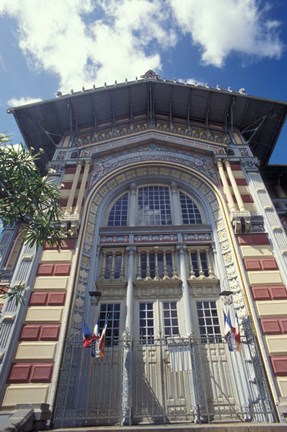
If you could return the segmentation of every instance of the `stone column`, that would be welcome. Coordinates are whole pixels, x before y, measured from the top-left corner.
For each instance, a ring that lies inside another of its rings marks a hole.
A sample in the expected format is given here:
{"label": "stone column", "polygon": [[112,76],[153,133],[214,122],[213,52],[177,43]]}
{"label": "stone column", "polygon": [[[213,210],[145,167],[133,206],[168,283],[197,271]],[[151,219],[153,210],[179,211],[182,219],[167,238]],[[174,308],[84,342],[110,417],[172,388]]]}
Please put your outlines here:
{"label": "stone column", "polygon": [[90,168],[90,163],[91,162],[87,161],[85,163],[84,171],[81,183],[79,194],[77,199],[76,206],[74,212],[75,215],[79,214],[81,210],[83,200],[87,181]]}
{"label": "stone column", "polygon": [[233,212],[235,211],[235,206],[233,198],[230,192],[229,186],[227,182],[221,159],[220,161],[219,159],[217,162],[217,165],[219,173],[223,186],[224,191],[227,199],[228,206],[230,211]]}
{"label": "stone column", "polygon": [[82,164],[80,161],[77,166],[75,175],[73,181],[72,186],[68,200],[66,211],[65,213],[67,214],[71,214],[72,212],[73,203],[75,196],[78,183],[81,171],[82,165]]}
{"label": "stone column", "polygon": [[134,303],[134,261],[136,248],[132,246],[127,248],[128,256],[127,283],[126,306],[126,328],[123,337],[123,361],[122,384],[122,425],[131,425],[132,399],[132,364],[133,360],[132,355],[132,346],[131,344],[133,335]]}
{"label": "stone column", "polygon": [[207,260],[208,272],[208,277],[212,277],[213,278],[215,277],[212,263],[210,254],[210,250],[209,248],[205,250]]}
{"label": "stone column", "polygon": [[201,250],[197,250],[196,253],[198,266],[199,272],[199,277],[203,278],[202,277],[204,276],[203,267],[202,269],[201,255],[200,257]]}
{"label": "stone column", "polygon": [[190,352],[192,363],[191,369],[188,370],[189,382],[191,399],[192,403],[192,409],[195,423],[199,421],[198,409],[200,405],[200,395],[198,382],[201,381],[199,370],[195,370],[195,366],[198,362],[198,355],[196,343],[195,344],[192,335],[193,328],[192,323],[192,314],[190,298],[189,292],[188,277],[188,273],[186,267],[186,257],[185,253],[186,247],[183,245],[178,245],[177,248],[179,258],[180,274],[180,278],[182,282],[182,297],[184,314],[185,328],[186,333],[184,336],[190,340]]}
{"label": "stone column", "polygon": [[122,426],[132,425],[132,382],[132,373],[131,375],[132,367],[132,359],[131,336],[127,328],[123,335],[123,374],[122,378],[123,382],[122,389],[122,423],[121,421]]}
{"label": "stone column", "polygon": [[226,160],[225,163],[226,168],[228,176],[234,192],[238,206],[240,211],[245,211],[244,203],[243,203],[240,192],[239,191],[238,186],[234,177],[230,164],[230,162]]}
{"label": "stone column", "polygon": [[187,247],[183,245],[178,245],[177,248],[179,259],[180,274],[180,278],[182,282],[182,295],[184,311],[185,324],[185,328],[186,332],[185,337],[189,337],[192,333],[192,315],[190,298],[189,291],[188,279],[188,275],[186,267],[186,257],[185,252]]}
{"label": "stone column", "polygon": [[126,323],[125,327],[130,333],[132,338],[133,336],[133,319],[134,297],[134,268],[135,256],[136,248],[132,246],[127,248],[128,256],[127,279],[127,283],[126,306]]}

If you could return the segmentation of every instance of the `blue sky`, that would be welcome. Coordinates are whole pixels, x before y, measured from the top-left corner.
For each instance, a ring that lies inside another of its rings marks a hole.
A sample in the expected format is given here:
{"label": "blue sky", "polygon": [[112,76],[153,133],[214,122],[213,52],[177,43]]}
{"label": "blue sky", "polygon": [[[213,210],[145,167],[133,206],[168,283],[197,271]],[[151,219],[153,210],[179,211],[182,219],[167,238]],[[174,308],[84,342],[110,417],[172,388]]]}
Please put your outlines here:
{"label": "blue sky", "polygon": [[[287,101],[287,0],[175,0],[0,0],[0,131],[12,134],[14,143],[22,140],[13,117],[6,113],[7,108],[29,102],[53,98],[58,90],[68,93],[72,89],[91,88],[93,84],[97,86],[134,79],[152,68],[162,77],[209,83],[210,88],[219,84],[224,90],[229,86],[236,91],[243,87],[251,95],[283,101]],[[285,127],[271,160],[274,164],[287,163],[287,127]]]}

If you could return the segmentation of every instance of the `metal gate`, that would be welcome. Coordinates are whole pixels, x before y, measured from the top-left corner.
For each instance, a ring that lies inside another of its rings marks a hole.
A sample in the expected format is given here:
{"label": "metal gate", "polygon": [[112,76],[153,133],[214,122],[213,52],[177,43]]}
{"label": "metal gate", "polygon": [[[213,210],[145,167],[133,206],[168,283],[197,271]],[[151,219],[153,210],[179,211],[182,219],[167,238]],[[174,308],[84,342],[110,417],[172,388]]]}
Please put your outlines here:
{"label": "metal gate", "polygon": [[[116,346],[106,347],[104,359],[93,359],[88,349],[82,349],[79,342],[68,342],[54,413],[54,427],[63,427],[123,424],[123,383],[124,375],[128,376],[129,407],[128,424],[194,422],[241,421],[272,422],[276,419],[263,369],[254,339],[242,340],[241,353],[229,352],[225,341],[205,338],[200,340],[188,339],[167,340],[162,338],[144,344],[140,341],[133,341],[130,345],[130,362],[123,366],[124,342],[119,342]],[[237,377],[243,373],[245,382],[241,389]]]}
{"label": "metal gate", "polygon": [[122,366],[122,348],[121,344],[113,347],[106,347],[105,351],[105,355],[103,359],[96,359],[91,356],[91,349],[86,349],[82,348],[82,342],[68,342],[66,349],[56,402],[54,413],[53,426],[58,428],[63,427],[72,427],[119,424],[121,420]]}

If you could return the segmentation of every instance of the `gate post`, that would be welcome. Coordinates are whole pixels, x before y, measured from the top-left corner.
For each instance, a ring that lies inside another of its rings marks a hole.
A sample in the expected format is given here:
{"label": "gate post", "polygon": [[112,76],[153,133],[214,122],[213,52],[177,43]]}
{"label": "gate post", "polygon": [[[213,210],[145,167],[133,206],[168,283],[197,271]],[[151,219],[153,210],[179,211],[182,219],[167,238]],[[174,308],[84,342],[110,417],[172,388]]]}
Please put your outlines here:
{"label": "gate post", "polygon": [[131,335],[127,327],[123,335],[123,353],[122,386],[122,423],[121,421],[122,426],[131,425],[132,423],[131,391],[132,387],[131,378],[132,380],[132,344]]}

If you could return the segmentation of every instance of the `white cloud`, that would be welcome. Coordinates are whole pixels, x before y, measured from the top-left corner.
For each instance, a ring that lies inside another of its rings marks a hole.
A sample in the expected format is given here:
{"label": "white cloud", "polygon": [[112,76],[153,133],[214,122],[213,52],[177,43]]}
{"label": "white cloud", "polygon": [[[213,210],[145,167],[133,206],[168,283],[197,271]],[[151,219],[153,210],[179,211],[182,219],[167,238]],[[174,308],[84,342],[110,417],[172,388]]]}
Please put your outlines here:
{"label": "white cloud", "polygon": [[[163,51],[174,48],[183,34],[189,34],[193,43],[201,49],[203,63],[222,67],[227,56],[233,51],[254,56],[279,58],[283,48],[278,36],[278,21],[267,19],[268,11],[265,7],[260,13],[258,0],[68,0],[1,0],[0,13],[4,13],[17,19],[19,46],[26,57],[30,68],[44,70],[54,74],[59,78],[59,88],[63,91],[78,90],[83,86],[90,88],[92,84],[101,85],[105,82],[112,84],[115,79],[122,82],[125,78],[133,79],[150,69],[161,72]],[[188,56],[190,47],[187,46],[184,55]]]}
{"label": "white cloud", "polygon": [[206,0],[170,0],[170,4],[174,12],[178,25],[182,32],[191,36],[193,43],[199,46],[202,51],[202,59],[203,63],[220,67],[223,65],[226,58],[233,50],[243,54],[261,57],[279,58],[283,50],[283,45],[279,38],[277,33],[279,21],[264,19],[268,11],[266,7],[260,10],[261,3],[257,0],[218,0],[214,1]]}
{"label": "white cloud", "polygon": [[40,102],[42,100],[38,98],[20,97],[22,98],[16,99],[18,98],[13,98],[7,101],[8,106],[11,107],[16,107],[24,105],[31,104],[36,102]]}
{"label": "white cloud", "polygon": [[82,1],[78,0],[48,0],[2,0],[2,11],[18,20],[19,27],[18,31],[20,48],[27,58],[31,68],[38,68],[54,73],[59,77],[61,90],[68,91],[72,88],[78,90],[84,85],[89,88],[94,83],[102,85],[106,82],[113,83],[115,79],[121,81],[126,78],[133,79],[149,69],[161,70],[161,59],[157,49],[160,44],[162,48],[173,46],[176,42],[176,35],[172,28],[167,25],[168,17],[168,12],[162,14],[162,4],[160,0],[109,0]]}

